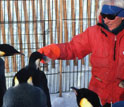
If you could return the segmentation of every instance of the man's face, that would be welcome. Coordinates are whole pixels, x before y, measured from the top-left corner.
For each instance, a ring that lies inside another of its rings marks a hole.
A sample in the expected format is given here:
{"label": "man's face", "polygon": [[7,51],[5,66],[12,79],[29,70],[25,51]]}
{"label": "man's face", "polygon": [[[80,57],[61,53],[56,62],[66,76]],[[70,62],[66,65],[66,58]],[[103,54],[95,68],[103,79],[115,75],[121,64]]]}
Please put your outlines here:
{"label": "man's face", "polygon": [[111,20],[107,18],[108,17],[103,18],[105,24],[108,26],[109,30],[112,30],[118,27],[121,23],[124,18],[116,16],[115,19]]}

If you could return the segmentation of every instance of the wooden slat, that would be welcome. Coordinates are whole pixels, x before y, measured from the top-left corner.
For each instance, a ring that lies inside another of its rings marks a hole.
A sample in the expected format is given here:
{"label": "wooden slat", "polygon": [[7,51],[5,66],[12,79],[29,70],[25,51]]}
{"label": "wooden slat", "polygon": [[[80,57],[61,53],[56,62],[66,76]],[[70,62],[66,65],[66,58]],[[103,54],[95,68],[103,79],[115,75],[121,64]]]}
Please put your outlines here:
{"label": "wooden slat", "polygon": [[[65,42],[68,42],[68,31],[67,24],[67,20],[65,20],[64,23],[64,32]],[[66,1],[67,0],[63,0],[63,6],[64,10],[63,8],[64,13],[63,16],[64,14],[64,19],[67,19],[67,9],[66,4],[67,6]]]}
{"label": "wooden slat", "polygon": [[[29,23],[25,23],[25,30],[26,34],[25,32],[26,35],[25,36],[27,37],[27,41],[28,51],[28,58],[30,56],[31,52],[30,40],[29,35]],[[26,3],[26,1],[25,0],[23,1],[24,13],[25,21],[28,21],[29,20],[28,15]]]}
{"label": "wooden slat", "polygon": [[75,36],[75,5],[73,4],[75,4],[74,0],[71,0],[71,11],[72,23],[72,37]]}
{"label": "wooden slat", "polygon": [[38,41],[37,28],[37,20],[36,22],[37,18],[36,13],[35,0],[31,0],[32,4],[32,10],[33,14],[32,12],[33,16],[33,22],[34,20],[33,27],[35,39],[36,49],[40,48],[39,47],[38,45]]}
{"label": "wooden slat", "polygon": [[[79,0],[79,14],[80,24],[79,22],[80,26],[80,33],[83,32],[83,1],[81,0]],[[84,59],[82,59],[82,64],[84,64]]]}
{"label": "wooden slat", "polygon": [[79,22],[80,26],[80,33],[83,32],[83,1],[81,0],[79,0],[79,14],[80,24]]}
{"label": "wooden slat", "polygon": [[[1,26],[2,35],[3,43],[6,43],[6,40],[5,35],[6,37],[5,31],[5,27],[4,23],[2,23]],[[2,1],[0,0],[0,22],[5,22],[4,21],[4,17],[6,16],[3,16],[3,12]],[[9,72],[9,68],[8,57],[5,57],[5,64],[6,72]]]}
{"label": "wooden slat", "polygon": [[[40,16],[41,24],[42,32],[41,36],[44,38],[42,38],[43,40],[43,46],[46,46],[46,42],[45,31],[45,24],[44,17],[43,4],[42,2],[44,1],[40,0],[39,0],[39,4],[40,12],[41,13]],[[47,71],[48,71],[48,64],[44,64],[44,70]],[[40,48],[42,48],[41,46]]]}
{"label": "wooden slat", "polygon": [[[88,19],[88,27],[91,26],[91,2],[92,1],[88,0],[87,7]],[[89,66],[91,66],[90,59],[90,54],[89,57]]]}
{"label": "wooden slat", "polygon": [[48,25],[50,36],[49,40],[50,38],[50,44],[53,43],[53,39],[52,30],[53,32],[52,27],[52,22],[51,11],[50,0],[46,0],[47,6],[48,18],[48,24],[50,25]]}
{"label": "wooden slat", "polygon": [[97,24],[97,13],[99,6],[99,0],[95,0],[95,10],[96,22]]}
{"label": "wooden slat", "polygon": [[[62,18],[63,20],[62,16],[63,12],[62,14],[63,10],[62,12],[63,8],[63,4],[62,0],[60,0],[60,42],[61,44],[63,39],[61,38],[63,38],[62,33],[63,35],[63,31]],[[60,75],[59,88],[59,96],[62,97],[62,60],[60,60]]]}
{"label": "wooden slat", "polygon": [[[68,42],[68,31],[67,24],[67,20],[65,20],[64,23],[64,32],[65,42]],[[63,12],[64,18],[65,19],[67,19],[67,6],[66,8],[67,3],[66,5],[66,0],[63,0],[63,6],[64,14]],[[69,61],[67,59],[66,64],[67,65],[69,65]]]}
{"label": "wooden slat", "polygon": [[[53,42],[53,37],[52,33],[53,33],[52,27],[52,23],[51,10],[51,4],[50,0],[46,0],[47,6],[48,18],[49,22],[48,20],[48,25],[50,36],[49,40],[50,38],[50,44],[54,43]],[[55,68],[55,61],[52,61],[51,65],[52,63],[52,68]]]}
{"label": "wooden slat", "polygon": [[[21,29],[21,25],[22,24],[18,23],[17,24],[18,30],[17,28],[18,32],[19,43],[20,45],[19,44],[20,47],[20,52],[24,53],[23,52],[22,47],[22,36]],[[17,19],[17,23],[18,22],[22,21],[20,19],[20,14],[18,5],[18,1],[15,1],[15,10]],[[21,56],[21,68],[24,67],[25,64],[24,60],[24,56],[21,55],[20,58]]]}
{"label": "wooden slat", "polygon": [[2,5],[2,1],[0,0],[0,15],[1,27],[2,35],[3,43],[6,43],[6,41],[5,34],[6,36],[5,31],[5,24],[2,22],[4,22],[3,9]]}
{"label": "wooden slat", "polygon": [[[8,0],[7,1],[7,7],[8,17],[8,21],[11,22],[12,22],[12,18],[11,11],[10,1]],[[14,47],[14,41],[13,28],[13,24],[11,23],[9,23],[9,27],[11,39],[11,43]]]}
{"label": "wooden slat", "polygon": [[60,19],[59,15],[58,2],[58,0],[54,0],[55,2],[55,6],[56,18],[56,23],[57,29],[56,27],[57,31],[57,35],[58,43],[60,42],[60,36],[59,38],[60,34],[60,26],[59,17]]}
{"label": "wooden slat", "polygon": [[[75,32],[75,26],[76,28],[75,23],[75,4],[74,6],[75,2],[74,0],[71,0],[71,11],[72,23],[72,37],[74,37],[76,33]],[[74,65],[77,66],[77,60],[74,60]]]}
{"label": "wooden slat", "polygon": [[[7,7],[8,17],[8,21],[11,22],[12,22],[11,8],[10,4],[10,0],[7,0]],[[13,24],[11,23],[9,23],[9,29],[10,33],[11,41],[12,46],[14,47],[14,41],[13,28]],[[14,69],[16,69],[13,71],[17,71],[16,67],[17,69],[16,56],[13,56],[12,61],[13,65],[12,63]]]}
{"label": "wooden slat", "polygon": [[[43,46],[47,45],[44,43],[46,43],[45,40],[45,28],[44,30],[45,26],[44,17],[43,5],[42,0],[39,0],[40,13],[42,13],[40,15],[41,25],[43,38]],[[41,47],[40,46],[40,48],[41,48]]]}
{"label": "wooden slat", "polygon": [[91,0],[88,0],[87,13],[88,11],[88,27],[91,26]]}

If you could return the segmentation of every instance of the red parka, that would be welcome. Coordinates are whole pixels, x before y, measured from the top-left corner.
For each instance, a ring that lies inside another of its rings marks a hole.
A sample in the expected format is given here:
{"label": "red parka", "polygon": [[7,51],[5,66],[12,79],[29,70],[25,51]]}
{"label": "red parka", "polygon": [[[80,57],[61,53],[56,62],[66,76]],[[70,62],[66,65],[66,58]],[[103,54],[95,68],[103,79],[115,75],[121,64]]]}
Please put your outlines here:
{"label": "red parka", "polygon": [[[44,54],[52,59],[66,59],[64,60],[76,59],[78,56],[78,59],[80,59],[91,53],[90,61],[92,65],[92,75],[91,80],[89,84],[89,89],[90,89],[97,93],[99,96],[103,105],[108,102],[109,103],[115,103],[115,102],[124,100],[124,29],[122,25],[121,31],[119,28],[119,32],[115,35],[115,33],[113,33],[107,30],[99,24],[88,28],[84,32],[80,34],[75,36],[70,42],[66,43],[56,44],[52,44],[47,46],[40,49],[39,50],[40,53],[44,53]],[[120,84],[121,82],[121,86],[120,88]]]}
{"label": "red parka", "polygon": [[124,30],[122,30],[116,35],[110,32],[102,27],[98,25],[96,25],[91,27],[90,27],[84,32],[76,36],[68,43],[57,44],[57,45],[60,49],[60,55],[59,59],[66,59],[66,60],[70,59],[74,59],[77,57],[80,59],[91,53],[90,62],[91,60],[92,68],[92,75],[91,80],[88,88],[96,92],[99,96],[103,104],[112,102],[113,103],[119,101],[124,100],[124,88],[119,87],[119,83],[123,81],[124,81]]}

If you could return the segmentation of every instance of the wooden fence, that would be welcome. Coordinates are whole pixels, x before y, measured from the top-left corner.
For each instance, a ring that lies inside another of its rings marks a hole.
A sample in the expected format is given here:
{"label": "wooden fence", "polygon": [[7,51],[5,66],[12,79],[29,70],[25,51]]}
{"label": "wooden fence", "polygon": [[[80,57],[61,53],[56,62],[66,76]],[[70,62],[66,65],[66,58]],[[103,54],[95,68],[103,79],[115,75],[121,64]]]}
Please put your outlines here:
{"label": "wooden fence", "polygon": [[[42,47],[52,43],[62,43],[70,41],[74,36],[82,32],[89,26],[95,25],[97,21],[96,18],[97,11],[99,4],[99,0],[0,0],[0,42],[1,44],[6,43],[12,45],[18,50],[25,54],[25,56],[22,56],[18,55],[4,58],[5,62],[6,71],[6,75],[10,75],[10,73],[15,72],[16,72],[22,68],[28,63],[28,59],[31,53]],[[54,93],[60,91],[60,90],[65,91],[69,91],[71,86],[83,87],[87,87],[89,82],[90,78],[89,74],[87,72],[87,77],[85,77],[85,72],[83,71],[90,71],[90,67],[89,58],[91,56],[86,56],[85,58],[81,60],[59,61],[49,61],[49,63],[45,65],[41,64],[41,68],[46,74],[48,78],[48,83],[50,90],[51,93]]]}

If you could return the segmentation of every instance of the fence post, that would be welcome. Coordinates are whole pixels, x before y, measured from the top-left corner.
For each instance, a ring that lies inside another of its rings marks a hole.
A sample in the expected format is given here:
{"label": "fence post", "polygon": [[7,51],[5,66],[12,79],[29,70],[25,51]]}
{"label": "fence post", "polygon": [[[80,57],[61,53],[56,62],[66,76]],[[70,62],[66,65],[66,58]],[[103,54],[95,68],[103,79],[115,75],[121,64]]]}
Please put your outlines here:
{"label": "fence post", "polygon": [[[60,43],[62,43],[62,30],[63,32],[62,27],[63,29],[62,24],[62,16],[63,8],[63,4],[62,0],[60,0]],[[60,77],[59,86],[60,84],[59,89],[59,97],[62,97],[62,60],[60,60]]]}

